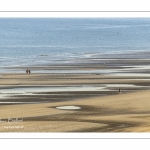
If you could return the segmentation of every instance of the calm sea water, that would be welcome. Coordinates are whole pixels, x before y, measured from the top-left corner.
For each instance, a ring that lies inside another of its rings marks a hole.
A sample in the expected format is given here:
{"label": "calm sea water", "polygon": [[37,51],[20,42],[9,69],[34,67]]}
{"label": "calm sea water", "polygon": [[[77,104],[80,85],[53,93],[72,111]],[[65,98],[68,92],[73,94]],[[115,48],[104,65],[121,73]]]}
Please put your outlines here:
{"label": "calm sea water", "polygon": [[123,53],[129,51],[150,51],[150,18],[86,18],[48,18],[6,18],[1,18],[0,21],[0,68],[6,67],[19,66],[23,66],[40,65],[50,63],[56,63],[62,61],[68,63],[72,58],[79,57],[86,57],[90,54],[95,53],[103,54],[116,52],[117,53]]}

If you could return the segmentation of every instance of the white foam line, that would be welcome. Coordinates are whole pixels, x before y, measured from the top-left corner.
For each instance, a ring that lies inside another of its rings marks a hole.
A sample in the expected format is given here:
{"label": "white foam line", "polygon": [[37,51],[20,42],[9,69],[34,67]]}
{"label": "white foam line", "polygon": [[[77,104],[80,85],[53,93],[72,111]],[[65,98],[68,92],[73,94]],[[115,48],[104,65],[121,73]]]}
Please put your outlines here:
{"label": "white foam line", "polygon": [[137,87],[135,88],[144,87],[146,86],[139,86],[131,84],[107,84],[105,85],[109,88],[110,87]]}

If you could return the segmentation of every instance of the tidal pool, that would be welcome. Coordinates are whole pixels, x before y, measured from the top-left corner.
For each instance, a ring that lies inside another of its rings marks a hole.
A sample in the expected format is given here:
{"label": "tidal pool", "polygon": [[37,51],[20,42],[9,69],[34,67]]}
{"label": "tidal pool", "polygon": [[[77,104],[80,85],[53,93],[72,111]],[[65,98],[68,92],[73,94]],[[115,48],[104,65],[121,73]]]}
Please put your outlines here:
{"label": "tidal pool", "polygon": [[76,110],[81,109],[81,107],[75,106],[60,106],[55,108],[57,108],[57,109],[70,110]]}

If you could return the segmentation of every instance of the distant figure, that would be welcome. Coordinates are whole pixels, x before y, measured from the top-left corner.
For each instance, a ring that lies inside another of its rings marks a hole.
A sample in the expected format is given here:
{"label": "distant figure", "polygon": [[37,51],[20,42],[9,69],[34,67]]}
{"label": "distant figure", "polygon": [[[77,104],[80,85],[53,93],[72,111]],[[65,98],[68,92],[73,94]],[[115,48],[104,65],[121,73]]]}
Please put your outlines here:
{"label": "distant figure", "polygon": [[27,68],[26,72],[28,75],[28,71],[29,71]]}
{"label": "distant figure", "polygon": [[28,71],[29,75],[31,72],[29,69]]}
{"label": "distant figure", "polygon": [[121,90],[119,87],[119,93],[120,95]]}

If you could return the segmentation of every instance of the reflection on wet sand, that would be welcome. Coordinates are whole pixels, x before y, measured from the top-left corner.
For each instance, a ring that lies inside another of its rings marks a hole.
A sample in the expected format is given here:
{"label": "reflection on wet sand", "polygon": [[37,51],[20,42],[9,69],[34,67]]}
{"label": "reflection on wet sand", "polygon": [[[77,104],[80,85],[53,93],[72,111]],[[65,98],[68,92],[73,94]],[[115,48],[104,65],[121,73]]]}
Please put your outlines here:
{"label": "reflection on wet sand", "polygon": [[[49,65],[49,64],[42,66],[19,67],[5,68],[9,72],[5,73],[1,73],[0,80],[0,108],[1,119],[22,117],[24,121],[19,124],[24,126],[24,128],[18,129],[7,129],[3,127],[8,124],[2,123],[0,125],[0,131],[12,132],[14,131],[23,132],[146,132],[150,131],[149,124],[150,117],[149,106],[150,95],[148,90],[150,89],[150,72],[148,66],[150,62],[149,59],[138,59],[130,58],[126,59],[110,58],[107,57],[102,59],[97,55],[92,55],[89,57],[74,57],[67,63],[60,64],[58,63]],[[32,69],[32,74],[28,75],[25,72],[26,67]]]}

